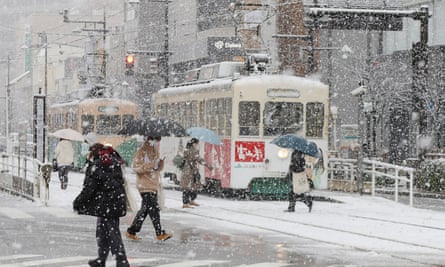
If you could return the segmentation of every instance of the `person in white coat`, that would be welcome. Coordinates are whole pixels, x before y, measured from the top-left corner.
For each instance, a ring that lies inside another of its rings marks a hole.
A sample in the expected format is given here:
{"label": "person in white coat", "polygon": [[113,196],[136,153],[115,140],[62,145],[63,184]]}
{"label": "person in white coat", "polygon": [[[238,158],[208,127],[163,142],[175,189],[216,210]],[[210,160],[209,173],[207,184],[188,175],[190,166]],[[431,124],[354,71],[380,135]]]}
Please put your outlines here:
{"label": "person in white coat", "polygon": [[61,189],[65,189],[67,188],[68,180],[68,174],[74,162],[74,150],[71,141],[64,139],[60,139],[60,141],[57,145],[55,149],[55,156],[57,161],[58,169],[58,174],[61,185]]}

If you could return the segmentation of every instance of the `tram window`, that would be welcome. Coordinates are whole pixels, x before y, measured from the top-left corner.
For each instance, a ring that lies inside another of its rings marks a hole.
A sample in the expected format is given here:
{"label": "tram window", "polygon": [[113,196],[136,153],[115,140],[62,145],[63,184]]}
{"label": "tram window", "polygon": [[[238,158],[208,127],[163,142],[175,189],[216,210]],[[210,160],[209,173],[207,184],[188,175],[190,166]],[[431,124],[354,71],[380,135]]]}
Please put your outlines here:
{"label": "tram window", "polygon": [[187,124],[188,124],[186,117],[188,113],[186,102],[180,102],[179,104],[178,102],[179,108],[176,121],[186,128],[188,128]]}
{"label": "tram window", "polygon": [[184,102],[184,109],[182,113],[184,118],[183,126],[186,128],[190,128],[191,127],[196,126],[196,114],[194,110],[196,110],[196,101],[191,101],[193,102],[188,101],[186,102]]}
{"label": "tram window", "polygon": [[318,103],[312,102],[314,103],[307,103],[306,108],[306,136],[309,137],[323,137],[324,114],[324,104],[322,103]]}
{"label": "tram window", "polygon": [[295,133],[302,129],[303,106],[301,103],[287,102],[266,102],[263,114],[264,131],[264,135],[267,136]]}
{"label": "tram window", "polygon": [[232,117],[232,99],[230,98],[225,98],[225,108],[224,112],[225,116],[225,136],[229,136],[231,135],[232,123],[231,125]]}
{"label": "tram window", "polygon": [[130,122],[134,120],[134,115],[129,114],[125,114],[124,116],[123,114],[122,128],[127,126]]}
{"label": "tram window", "polygon": [[217,123],[218,109],[217,104],[217,100],[215,99],[210,99],[210,100],[206,102],[207,123],[208,128],[212,130],[213,131],[217,132],[217,127],[218,127]]}
{"label": "tram window", "polygon": [[179,103],[171,103],[170,106],[170,114],[172,119],[177,122],[181,122],[180,121],[179,119],[181,118],[180,114],[180,107]]}
{"label": "tram window", "polygon": [[191,105],[190,121],[190,126],[193,127],[197,126],[198,118],[198,106],[197,108],[198,102],[196,101],[192,101],[190,105]]}
{"label": "tram window", "polygon": [[198,125],[200,127],[205,127],[205,122],[204,103],[205,102],[201,101],[200,100],[199,105],[198,109],[199,107],[198,114],[199,112]]}
{"label": "tram window", "polygon": [[81,120],[82,134],[87,134],[91,132],[94,132],[94,116],[92,115],[82,115],[81,118]]}
{"label": "tram window", "polygon": [[217,109],[218,125],[218,129],[217,134],[220,135],[224,135],[224,131],[225,129],[224,125],[225,121],[225,115],[224,100],[225,99],[221,98],[217,100],[217,105],[218,105]]}
{"label": "tram window", "polygon": [[260,109],[260,103],[255,101],[241,101],[239,104],[239,135],[248,136],[258,136],[259,134]]}
{"label": "tram window", "polygon": [[97,134],[99,135],[116,134],[120,129],[120,115],[98,115],[97,119],[96,130]]}
{"label": "tram window", "polygon": [[75,113],[67,113],[67,126],[68,128],[72,128],[77,129],[77,117]]}
{"label": "tram window", "polygon": [[168,114],[167,109],[168,111],[168,104],[164,104],[166,103],[162,104],[159,107],[158,105],[159,110],[157,111],[160,113],[158,113],[160,117],[167,118]]}

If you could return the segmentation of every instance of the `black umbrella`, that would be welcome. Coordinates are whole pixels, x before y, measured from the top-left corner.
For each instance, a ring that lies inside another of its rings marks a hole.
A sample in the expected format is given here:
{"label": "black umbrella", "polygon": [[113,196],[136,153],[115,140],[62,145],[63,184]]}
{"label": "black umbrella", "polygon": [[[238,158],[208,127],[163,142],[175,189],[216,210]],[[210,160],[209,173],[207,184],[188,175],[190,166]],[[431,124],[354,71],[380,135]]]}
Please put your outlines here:
{"label": "black umbrella", "polygon": [[131,136],[136,134],[144,136],[175,136],[180,137],[187,136],[186,130],[178,123],[172,120],[162,118],[154,117],[149,117],[151,118],[139,119],[131,121],[120,130],[118,134]]}
{"label": "black umbrella", "polygon": [[300,151],[301,152],[310,156],[318,158],[322,158],[322,154],[319,149],[317,145],[313,142],[308,141],[308,140],[301,136],[293,134],[287,134],[285,135],[279,136],[272,140],[271,143],[283,148],[288,148]]}

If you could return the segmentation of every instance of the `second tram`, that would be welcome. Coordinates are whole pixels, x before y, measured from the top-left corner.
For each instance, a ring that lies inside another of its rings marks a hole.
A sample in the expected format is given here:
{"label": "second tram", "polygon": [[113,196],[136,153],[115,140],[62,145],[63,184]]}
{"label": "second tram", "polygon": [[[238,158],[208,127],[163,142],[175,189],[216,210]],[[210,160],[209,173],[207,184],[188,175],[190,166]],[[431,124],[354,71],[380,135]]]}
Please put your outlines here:
{"label": "second tram", "polygon": [[[129,101],[112,98],[88,98],[81,100],[76,100],[68,102],[58,103],[50,106],[48,112],[48,129],[50,133],[60,129],[69,128],[79,131],[85,136],[90,133],[94,133],[97,138],[97,142],[105,144],[111,144],[122,156],[129,164],[132,160],[133,154],[135,153],[137,145],[136,139],[123,136],[117,134],[124,125],[138,117],[138,105]],[[75,154],[74,168],[83,168],[85,161],[85,145],[80,142],[74,142]],[[59,140],[51,136],[49,139],[49,156],[51,160],[56,145]]]}

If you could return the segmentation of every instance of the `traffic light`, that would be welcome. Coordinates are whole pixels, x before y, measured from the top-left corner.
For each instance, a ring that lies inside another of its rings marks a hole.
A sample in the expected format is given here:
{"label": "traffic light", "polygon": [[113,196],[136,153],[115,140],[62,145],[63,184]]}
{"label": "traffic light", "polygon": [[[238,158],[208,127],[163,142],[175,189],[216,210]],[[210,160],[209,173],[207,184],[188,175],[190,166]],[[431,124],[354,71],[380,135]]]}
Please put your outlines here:
{"label": "traffic light", "polygon": [[412,93],[413,111],[418,113],[419,127],[421,131],[427,129],[427,105],[425,97],[428,89],[427,83],[428,67],[428,61],[429,47],[423,43],[420,42],[413,44],[411,55],[412,57],[412,87],[413,91]]}
{"label": "traffic light", "polygon": [[420,96],[425,93],[426,88],[427,88],[426,84],[427,80],[428,64],[428,49],[427,45],[419,42],[414,44],[413,43],[412,52],[412,78],[414,93],[413,95],[415,99],[414,103],[417,110],[421,109]]}
{"label": "traffic light", "polygon": [[134,55],[127,55],[126,58],[126,67],[129,68],[133,68],[134,66]]}
{"label": "traffic light", "polygon": [[126,65],[126,75],[132,75],[134,73],[133,70],[135,60],[134,55],[128,54],[130,55],[126,55],[125,61]]}

